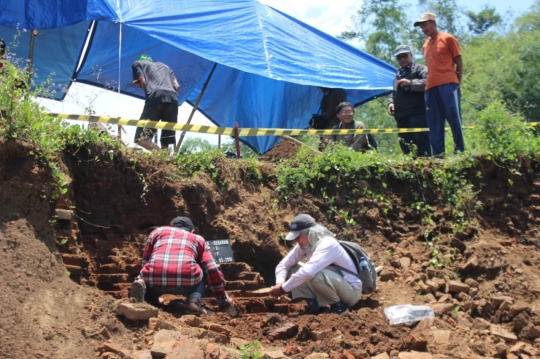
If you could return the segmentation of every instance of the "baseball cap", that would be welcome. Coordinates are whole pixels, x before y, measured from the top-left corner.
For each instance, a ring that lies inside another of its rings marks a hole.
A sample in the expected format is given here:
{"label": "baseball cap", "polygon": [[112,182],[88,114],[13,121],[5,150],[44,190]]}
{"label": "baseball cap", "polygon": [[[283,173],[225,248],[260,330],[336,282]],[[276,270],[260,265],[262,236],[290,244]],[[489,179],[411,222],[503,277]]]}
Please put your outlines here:
{"label": "baseball cap", "polygon": [[152,62],[152,58],[147,54],[143,54],[137,59],[140,60],[147,60],[151,62]]}
{"label": "baseball cap", "polygon": [[395,50],[395,51],[393,56],[395,57],[399,55],[399,54],[408,53],[412,53],[411,48],[407,45],[399,45]]}
{"label": "baseball cap", "polygon": [[171,227],[175,227],[182,228],[190,230],[188,231],[194,230],[194,226],[192,222],[189,218],[185,217],[180,217],[180,216],[173,219],[170,224]]}
{"label": "baseball cap", "polygon": [[290,227],[291,231],[287,235],[284,240],[293,240],[297,238],[303,230],[310,228],[316,225],[314,218],[307,214],[300,214],[293,218]]}
{"label": "baseball cap", "polygon": [[425,12],[427,13],[422,13],[420,17],[414,24],[415,27],[420,25],[420,23],[426,22],[431,20],[432,21],[436,21],[436,19],[435,14],[434,14],[430,12]]}

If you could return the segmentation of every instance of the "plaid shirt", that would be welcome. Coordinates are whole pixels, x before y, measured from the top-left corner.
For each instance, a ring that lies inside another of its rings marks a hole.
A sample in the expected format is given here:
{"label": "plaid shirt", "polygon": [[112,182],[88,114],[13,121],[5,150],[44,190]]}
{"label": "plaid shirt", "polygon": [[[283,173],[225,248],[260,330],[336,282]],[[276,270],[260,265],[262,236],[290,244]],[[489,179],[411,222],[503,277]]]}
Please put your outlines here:
{"label": "plaid shirt", "polygon": [[175,227],[160,227],[151,232],[144,251],[140,276],[149,287],[182,287],[193,286],[203,280],[203,274],[207,279],[207,283],[216,294],[218,301],[223,301],[227,296],[224,286],[224,278],[211,253],[203,237]]}

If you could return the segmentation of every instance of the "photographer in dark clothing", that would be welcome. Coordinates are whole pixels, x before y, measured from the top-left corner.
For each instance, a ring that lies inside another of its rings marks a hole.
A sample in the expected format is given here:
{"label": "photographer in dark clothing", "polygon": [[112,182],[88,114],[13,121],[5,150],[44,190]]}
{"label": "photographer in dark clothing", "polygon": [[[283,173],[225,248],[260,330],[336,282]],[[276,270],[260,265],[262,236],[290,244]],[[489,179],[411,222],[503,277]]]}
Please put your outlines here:
{"label": "photographer in dark clothing", "polygon": [[[413,56],[410,47],[406,45],[401,45],[396,48],[394,55],[400,66],[397,70],[393,86],[393,90],[388,107],[388,111],[389,115],[394,116],[397,123],[397,128],[427,128],[426,113],[426,108],[424,96],[428,70],[426,66],[419,64],[413,62]],[[400,147],[405,154],[409,154],[413,145],[417,147],[416,156],[431,156],[432,152],[430,142],[429,132],[409,132],[407,133],[399,133],[400,143]]]}

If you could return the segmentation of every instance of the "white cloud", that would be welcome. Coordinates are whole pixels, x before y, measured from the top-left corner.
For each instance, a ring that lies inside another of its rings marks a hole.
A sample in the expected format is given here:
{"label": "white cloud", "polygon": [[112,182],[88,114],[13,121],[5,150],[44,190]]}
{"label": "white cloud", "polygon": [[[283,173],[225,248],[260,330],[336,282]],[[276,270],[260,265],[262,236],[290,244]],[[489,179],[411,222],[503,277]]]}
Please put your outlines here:
{"label": "white cloud", "polygon": [[334,1],[322,0],[298,1],[290,0],[261,0],[259,1],[274,8],[333,36],[339,35],[343,31],[348,30],[352,25],[351,17],[357,12],[362,4],[362,1],[352,0],[332,0]]}

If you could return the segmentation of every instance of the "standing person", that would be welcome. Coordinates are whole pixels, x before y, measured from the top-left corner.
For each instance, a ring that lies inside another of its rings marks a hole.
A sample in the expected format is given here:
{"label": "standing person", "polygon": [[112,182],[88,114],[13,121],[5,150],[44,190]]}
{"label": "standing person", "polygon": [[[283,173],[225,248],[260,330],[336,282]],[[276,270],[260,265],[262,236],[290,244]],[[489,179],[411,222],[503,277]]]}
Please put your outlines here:
{"label": "standing person", "polygon": [[334,88],[335,89],[330,88],[320,87],[320,89],[323,94],[321,101],[320,107],[321,115],[326,118],[327,122],[326,128],[330,129],[334,127],[339,124],[339,120],[336,109],[339,104],[347,101],[346,93],[344,89]]}
{"label": "standing person", "polygon": [[[178,112],[178,98],[177,93],[180,87],[176,79],[172,70],[165,64],[158,62],[152,62],[152,58],[147,54],[143,54],[132,64],[133,84],[141,87],[145,95],[145,105],[142,113],[140,119],[147,119],[155,121],[177,122]],[[151,141],[158,130],[154,129],[137,127],[135,135],[135,143],[148,150],[159,150],[160,148]],[[161,135],[161,149],[166,149],[170,144],[175,145],[175,131],[163,129]]]}
{"label": "standing person", "polygon": [[[341,102],[336,109],[337,113],[336,115],[341,122],[332,129],[367,129],[363,122],[354,120],[354,109],[352,104],[348,102]],[[357,151],[365,152],[367,150],[371,150],[372,146],[369,142],[367,134],[347,134],[345,135],[332,135],[331,138],[334,142],[341,142],[345,145]]]}
{"label": "standing person", "polygon": [[[290,231],[284,240],[296,242],[292,250],[280,261],[276,268],[276,285],[272,287],[271,296],[279,297],[291,291],[293,299],[304,299],[307,303],[307,308],[304,314],[319,314],[324,306],[331,305],[326,313],[346,314],[349,308],[358,302],[362,293],[362,283],[357,276],[338,269],[333,265],[337,265],[353,273],[358,273],[353,261],[327,228],[317,223],[309,214],[298,214],[291,223]],[[307,262],[300,267],[298,263],[307,257]]]}
{"label": "standing person", "polygon": [[445,150],[445,120],[447,120],[451,128],[454,142],[455,152],[465,150],[464,140],[462,130],[460,85],[463,72],[463,63],[459,43],[453,35],[438,31],[435,15],[429,12],[422,14],[419,20],[414,23],[414,27],[419,26],[424,34],[428,37],[423,46],[424,56],[429,70],[425,92],[426,112],[426,117],[430,132],[430,137],[433,153],[437,157],[443,157]]}
{"label": "standing person", "polygon": [[217,265],[203,237],[194,234],[194,225],[188,217],[177,217],[171,221],[170,226],[159,227],[150,233],[144,252],[142,260],[142,268],[139,275],[129,289],[129,297],[141,303],[146,299],[154,302],[161,294],[179,294],[187,296],[190,311],[194,313],[203,313],[202,297],[205,287],[205,281],[215,293],[219,306],[226,309],[233,316],[240,314],[232,298],[227,295],[224,285],[224,277],[220,269]]}
{"label": "standing person", "polygon": [[[394,56],[399,65],[393,85],[393,90],[388,107],[388,113],[396,118],[397,128],[427,128],[426,115],[426,108],[424,94],[428,70],[426,66],[413,62],[413,55],[409,46],[405,45],[400,45],[395,49]],[[402,150],[405,154],[410,154],[412,144],[417,147],[416,156],[431,156],[431,149],[429,132],[419,132],[415,133],[398,133],[400,139],[399,143]]]}

